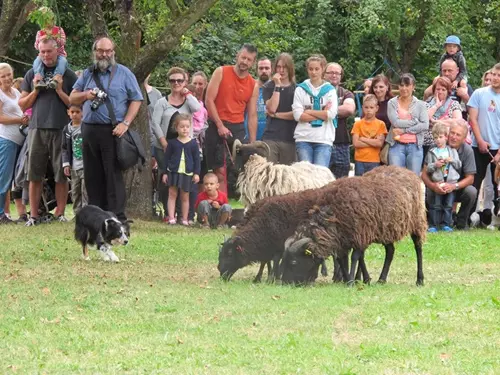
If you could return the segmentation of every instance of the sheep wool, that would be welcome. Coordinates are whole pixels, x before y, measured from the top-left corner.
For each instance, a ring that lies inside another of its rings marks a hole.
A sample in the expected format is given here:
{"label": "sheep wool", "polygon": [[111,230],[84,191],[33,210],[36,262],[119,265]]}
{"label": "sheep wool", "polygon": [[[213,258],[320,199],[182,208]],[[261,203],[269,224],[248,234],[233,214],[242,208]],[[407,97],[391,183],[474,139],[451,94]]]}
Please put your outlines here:
{"label": "sheep wool", "polygon": [[239,176],[237,182],[237,187],[241,195],[240,200],[247,206],[253,204],[259,200],[268,197],[303,191],[303,190],[322,187],[335,179],[330,170],[326,167],[314,165],[308,162],[301,162],[295,163],[290,166],[287,165],[275,164],[258,155],[252,155],[245,165],[244,170]]}

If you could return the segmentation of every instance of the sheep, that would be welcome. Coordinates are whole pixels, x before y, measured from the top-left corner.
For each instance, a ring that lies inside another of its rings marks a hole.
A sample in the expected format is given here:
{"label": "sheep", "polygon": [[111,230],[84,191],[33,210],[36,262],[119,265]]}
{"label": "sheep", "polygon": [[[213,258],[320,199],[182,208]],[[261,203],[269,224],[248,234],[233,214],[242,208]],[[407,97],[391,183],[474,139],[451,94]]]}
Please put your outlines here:
{"label": "sheep", "polygon": [[421,192],[421,181],[416,175],[407,169],[391,166],[377,168],[360,178],[343,179],[336,184],[336,191],[326,204],[322,203],[312,209],[309,217],[299,224],[283,255],[282,268],[282,283],[305,283],[314,281],[317,276],[318,268],[320,261],[331,255],[342,258],[346,256],[349,249],[353,248],[351,268],[349,274],[346,267],[341,263],[342,271],[352,284],[357,261],[363,257],[364,250],[372,243],[382,243],[386,250],[386,257],[379,281],[385,284],[394,252],[394,242],[399,241],[410,233],[415,247],[417,258],[417,285],[424,285],[424,278],[422,267],[422,244],[425,239],[427,224],[425,207]]}
{"label": "sheep", "polygon": [[[274,264],[277,265],[283,252],[286,239],[293,235],[299,223],[308,217],[308,210],[315,205],[326,205],[335,200],[335,196],[342,190],[346,179],[339,179],[317,189],[310,189],[299,192],[265,198],[250,206],[242,224],[238,227],[231,238],[224,242],[219,251],[219,260],[218,267],[221,277],[225,280],[229,280],[237,270],[252,263],[261,262],[268,262],[274,259]],[[278,279],[280,275],[279,267],[274,267],[274,278]],[[377,168],[370,173],[381,173],[384,169]],[[356,177],[356,181],[365,177]]]}
{"label": "sheep", "polygon": [[274,164],[261,155],[269,154],[268,146],[263,142],[257,142],[247,145],[241,145],[241,143],[235,141],[233,148],[234,160],[238,160],[237,153],[243,154],[242,160],[245,161],[243,169],[239,175],[236,183],[237,189],[241,194],[240,199],[246,207],[265,197],[288,194],[289,193],[302,191],[308,189],[321,187],[334,180],[332,172],[326,167],[314,165],[308,162],[300,162],[290,165]]}

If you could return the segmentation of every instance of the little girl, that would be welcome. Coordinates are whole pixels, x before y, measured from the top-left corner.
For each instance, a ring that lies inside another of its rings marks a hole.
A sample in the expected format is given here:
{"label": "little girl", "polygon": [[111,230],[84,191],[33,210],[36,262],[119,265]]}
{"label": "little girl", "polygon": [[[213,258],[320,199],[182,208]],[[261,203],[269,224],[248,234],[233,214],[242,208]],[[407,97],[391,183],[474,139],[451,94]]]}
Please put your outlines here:
{"label": "little girl", "polygon": [[165,154],[165,164],[167,172],[162,177],[163,184],[169,184],[168,203],[168,208],[169,224],[176,224],[175,213],[175,204],[179,190],[180,192],[182,220],[182,225],[188,226],[189,196],[192,183],[198,183],[200,171],[200,156],[197,142],[189,136],[192,124],[192,119],[191,115],[185,114],[178,114],[175,118],[173,124],[178,134],[178,137],[169,141]]}
{"label": "little girl", "polygon": [[57,88],[57,81],[51,78],[58,76],[58,78],[62,78],[67,68],[67,62],[66,58],[67,54],[65,50],[66,35],[62,27],[55,26],[55,16],[51,9],[43,7],[37,11],[42,14],[39,23],[41,29],[37,32],[34,46],[37,51],[39,51],[39,44],[42,39],[53,39],[57,44],[57,52],[58,54],[56,67],[53,73],[53,77],[46,77],[44,66],[40,57],[38,55],[33,64],[33,68],[35,75],[35,82],[37,82],[35,88],[40,89],[50,88],[55,89]]}

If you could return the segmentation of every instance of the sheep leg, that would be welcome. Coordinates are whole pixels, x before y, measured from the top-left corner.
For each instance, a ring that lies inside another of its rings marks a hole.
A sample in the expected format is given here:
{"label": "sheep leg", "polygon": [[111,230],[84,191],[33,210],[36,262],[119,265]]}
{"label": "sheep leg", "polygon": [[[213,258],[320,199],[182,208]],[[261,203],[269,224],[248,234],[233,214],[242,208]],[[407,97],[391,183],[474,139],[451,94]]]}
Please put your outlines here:
{"label": "sheep leg", "polygon": [[422,238],[418,235],[416,235],[412,234],[411,236],[414,244],[417,258],[417,278],[416,285],[419,286],[423,286],[424,284],[423,265],[422,244]]}
{"label": "sheep leg", "polygon": [[341,265],[341,262],[345,262],[345,266],[347,270],[348,266],[348,256],[346,255],[345,257],[341,258],[338,259],[334,257],[333,259],[334,263],[334,268],[332,280],[336,283],[345,282],[347,282],[347,278],[343,280],[343,273]]}
{"label": "sheep leg", "polygon": [[328,277],[327,264],[326,266],[326,261],[324,258],[321,263],[321,272],[322,276],[326,277],[327,275]]}
{"label": "sheep leg", "polygon": [[266,264],[266,262],[261,262],[260,267],[258,273],[254,279],[253,282],[256,283],[260,283],[261,281],[262,276],[264,268]]}
{"label": "sheep leg", "polygon": [[273,282],[276,280],[280,280],[281,276],[280,262],[282,254],[275,254],[272,260],[273,262],[273,270],[272,277],[268,278],[268,282]]}
{"label": "sheep leg", "polygon": [[393,242],[388,244],[384,244],[385,251],[386,251],[384,263],[382,271],[379,278],[378,283],[384,284],[387,282],[387,278],[388,274],[393,258],[395,250]]}
{"label": "sheep leg", "polygon": [[371,280],[371,278],[367,270],[367,269],[364,258],[364,251],[359,261],[358,271],[357,272],[356,277],[358,277],[358,273],[362,273],[363,277],[363,283],[369,285]]}
{"label": "sheep leg", "polygon": [[357,249],[353,249],[353,251],[351,255],[351,266],[349,275],[348,286],[349,284],[353,285],[357,266],[358,266],[358,262],[363,256],[363,250]]}

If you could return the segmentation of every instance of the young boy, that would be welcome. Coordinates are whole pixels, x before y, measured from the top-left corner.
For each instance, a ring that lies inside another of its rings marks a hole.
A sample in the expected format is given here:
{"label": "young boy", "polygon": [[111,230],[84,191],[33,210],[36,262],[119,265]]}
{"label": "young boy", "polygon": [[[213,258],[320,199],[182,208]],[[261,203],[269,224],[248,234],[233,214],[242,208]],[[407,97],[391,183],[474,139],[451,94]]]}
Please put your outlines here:
{"label": "young boy", "polygon": [[459,68],[459,73],[456,78],[452,83],[452,89],[456,89],[458,87],[462,87],[467,89],[467,76],[466,61],[464,56],[461,50],[461,43],[459,37],[452,35],[447,37],[444,44],[445,52],[441,57],[439,63],[439,71],[443,62],[447,59],[451,59],[455,61]]}
{"label": "young boy", "polygon": [[362,107],[363,111],[363,118],[355,123],[351,133],[353,137],[353,145],[355,148],[355,175],[360,176],[378,166],[380,166],[380,151],[384,145],[385,137],[388,133],[384,122],[375,117],[378,110],[378,101],[375,95],[369,94],[365,96]]}
{"label": "young boy", "polygon": [[71,121],[64,129],[63,133],[64,135],[62,146],[62,161],[65,175],[71,178],[71,192],[73,204],[73,210],[75,214],[84,206],[87,205],[88,201],[84,180],[84,170],[82,154],[82,137],[81,133],[82,107],[75,105],[71,105],[67,111]]}
{"label": "young boy", "polygon": [[[433,127],[432,132],[436,147],[430,149],[426,156],[425,163],[427,166],[427,171],[432,181],[437,182],[443,185],[448,184],[456,184],[460,176],[459,171],[462,164],[459,158],[457,150],[447,146],[448,128],[443,122],[436,122]],[[429,203],[429,225],[428,232],[433,233],[437,232],[439,225],[444,232],[452,232],[452,211],[455,195],[454,191],[451,191],[447,194],[434,194],[434,200]]]}
{"label": "young boy", "polygon": [[194,208],[197,210],[197,219],[201,224],[203,228],[208,228],[212,227],[223,228],[226,224],[229,221],[232,209],[228,202],[227,195],[223,192],[219,191],[219,186],[218,177],[213,173],[207,173],[203,179],[204,191],[199,194]]}

